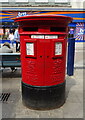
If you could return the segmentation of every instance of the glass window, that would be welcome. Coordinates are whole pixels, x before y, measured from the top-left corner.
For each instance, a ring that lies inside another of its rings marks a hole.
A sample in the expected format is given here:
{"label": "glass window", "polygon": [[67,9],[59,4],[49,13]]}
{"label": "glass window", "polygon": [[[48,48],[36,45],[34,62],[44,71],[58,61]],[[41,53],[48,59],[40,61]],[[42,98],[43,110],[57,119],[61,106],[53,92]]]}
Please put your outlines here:
{"label": "glass window", "polygon": [[34,55],[34,43],[26,43],[26,51],[27,55]]}
{"label": "glass window", "polygon": [[62,43],[60,42],[56,42],[55,45],[55,55],[62,55]]}
{"label": "glass window", "polygon": [[55,0],[55,2],[60,3],[66,3],[70,1],[66,0]]}
{"label": "glass window", "polygon": [[28,0],[14,0],[17,2],[24,2],[22,3],[27,2],[28,2]]}
{"label": "glass window", "polygon": [[35,2],[48,2],[48,0],[35,0]]}
{"label": "glass window", "polygon": [[0,0],[0,2],[8,2],[8,0]]}

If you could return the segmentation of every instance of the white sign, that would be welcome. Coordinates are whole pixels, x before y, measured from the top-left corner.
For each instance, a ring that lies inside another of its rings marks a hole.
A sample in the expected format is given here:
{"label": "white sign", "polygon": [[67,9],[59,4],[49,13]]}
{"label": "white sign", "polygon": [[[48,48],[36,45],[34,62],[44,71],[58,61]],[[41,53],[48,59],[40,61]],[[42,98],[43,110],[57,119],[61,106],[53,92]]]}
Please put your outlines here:
{"label": "white sign", "polygon": [[31,35],[31,38],[44,39],[57,39],[58,37],[58,35]]}
{"label": "white sign", "polygon": [[31,35],[31,39],[32,38],[44,39],[44,35]]}
{"label": "white sign", "polygon": [[45,35],[45,39],[57,39],[59,37],[56,35]]}
{"label": "white sign", "polygon": [[25,12],[18,12],[18,16],[17,17],[27,16],[29,15]]}
{"label": "white sign", "polygon": [[55,45],[55,55],[61,55],[62,53],[62,43],[60,42],[56,42]]}
{"label": "white sign", "polygon": [[34,43],[26,43],[26,51],[27,55],[34,55]]}

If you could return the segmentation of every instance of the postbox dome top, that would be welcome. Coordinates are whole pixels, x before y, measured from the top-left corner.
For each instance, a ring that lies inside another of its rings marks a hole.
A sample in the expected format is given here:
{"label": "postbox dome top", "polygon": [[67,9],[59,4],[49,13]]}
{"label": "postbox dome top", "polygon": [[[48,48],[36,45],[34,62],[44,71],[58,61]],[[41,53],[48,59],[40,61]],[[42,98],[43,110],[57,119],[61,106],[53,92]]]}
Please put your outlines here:
{"label": "postbox dome top", "polygon": [[31,22],[29,21],[35,21],[33,22],[38,21],[42,21],[46,20],[51,21],[49,20],[60,21],[64,21],[62,22],[66,21],[64,22],[69,23],[73,20],[71,17],[59,15],[26,15],[28,16],[19,17],[15,18],[15,22],[19,22],[23,21],[22,22],[27,21]]}

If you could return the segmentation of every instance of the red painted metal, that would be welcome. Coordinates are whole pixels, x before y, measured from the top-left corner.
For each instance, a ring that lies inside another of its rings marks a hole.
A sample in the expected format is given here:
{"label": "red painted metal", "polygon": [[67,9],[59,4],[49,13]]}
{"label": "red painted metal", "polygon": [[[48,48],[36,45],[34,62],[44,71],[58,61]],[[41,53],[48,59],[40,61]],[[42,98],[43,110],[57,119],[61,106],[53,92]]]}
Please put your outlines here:
{"label": "red painted metal", "polygon": [[[19,22],[19,32],[20,36],[21,54],[22,73],[22,81],[27,84],[29,85],[36,86],[51,86],[59,84],[64,82],[65,80],[65,75],[66,57],[66,51],[67,41],[68,27],[68,23],[72,21],[72,18],[64,16],[50,15],[29,15],[31,16],[26,16],[17,18],[16,17],[15,22]],[[56,35],[59,37],[56,39],[45,39],[45,36],[44,39],[32,38],[31,39],[31,35]],[[26,52],[26,43],[33,43],[34,45],[34,55],[27,55]],[[57,43],[57,42],[62,44],[62,54],[60,55],[55,55],[55,43]],[[59,30],[60,31],[53,30],[51,32],[51,28],[58,28]],[[34,31],[29,28],[38,28]]]}

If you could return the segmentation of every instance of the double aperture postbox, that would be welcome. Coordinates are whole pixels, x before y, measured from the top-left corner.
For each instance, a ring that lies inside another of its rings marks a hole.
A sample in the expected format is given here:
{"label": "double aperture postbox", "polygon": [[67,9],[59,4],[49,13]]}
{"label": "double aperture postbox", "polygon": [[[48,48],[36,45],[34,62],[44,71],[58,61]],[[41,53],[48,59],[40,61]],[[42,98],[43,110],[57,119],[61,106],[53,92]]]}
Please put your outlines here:
{"label": "double aperture postbox", "polygon": [[56,107],[60,107],[65,101],[65,77],[66,57],[66,51],[67,41],[68,27],[68,23],[72,21],[72,18],[64,16],[50,15],[30,15],[28,16],[20,17],[15,20],[17,22],[19,22],[20,45],[21,50],[21,54],[22,74],[22,96],[23,102],[25,105],[35,109],[47,109]]}

